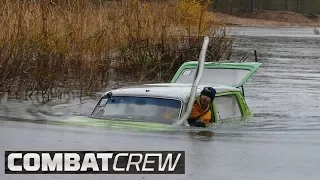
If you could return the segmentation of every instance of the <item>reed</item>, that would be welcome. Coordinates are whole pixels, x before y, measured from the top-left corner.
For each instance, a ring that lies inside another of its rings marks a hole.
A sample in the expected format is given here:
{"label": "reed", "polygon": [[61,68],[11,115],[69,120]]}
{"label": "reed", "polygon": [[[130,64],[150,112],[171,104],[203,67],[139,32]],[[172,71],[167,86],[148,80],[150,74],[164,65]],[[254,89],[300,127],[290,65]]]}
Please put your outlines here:
{"label": "reed", "polygon": [[63,93],[73,97],[75,93],[81,96],[93,94],[102,88],[106,87],[110,76],[110,72],[115,73],[119,80],[142,81],[147,80],[168,81],[183,62],[197,58],[203,35],[208,35],[214,40],[209,48],[211,52],[211,60],[218,60],[226,54],[230,54],[232,46],[232,41],[225,32],[225,26],[217,22],[207,9],[211,1],[182,0],[177,3],[158,1],[124,0],[119,1],[77,0],[0,0],[0,92],[7,92],[10,96],[24,97],[39,95],[48,100],[55,97],[61,97]]}

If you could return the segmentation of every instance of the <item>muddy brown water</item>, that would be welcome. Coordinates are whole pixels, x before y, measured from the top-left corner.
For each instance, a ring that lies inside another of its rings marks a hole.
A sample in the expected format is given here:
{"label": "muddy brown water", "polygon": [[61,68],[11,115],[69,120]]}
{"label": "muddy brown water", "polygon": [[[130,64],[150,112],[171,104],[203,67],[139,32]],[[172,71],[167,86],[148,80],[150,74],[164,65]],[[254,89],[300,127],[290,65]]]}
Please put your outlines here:
{"label": "muddy brown water", "polygon": [[[0,179],[14,180],[19,179],[29,180],[38,179],[58,179],[62,180],[73,179],[202,179],[218,179],[225,180],[229,179],[246,180],[250,179],[269,180],[320,179],[320,173],[320,89],[320,36],[315,35],[312,28],[260,28],[238,27],[232,30],[237,33],[238,40],[235,46],[237,52],[249,52],[249,58],[254,59],[252,51],[257,50],[260,62],[264,64],[245,86],[246,99],[253,114],[250,118],[243,120],[233,120],[218,124],[212,129],[204,131],[181,131],[166,133],[156,132],[152,133],[117,130],[89,127],[60,126],[42,123],[36,123],[12,121],[4,117],[13,117],[19,119],[45,119],[49,121],[57,120],[66,115],[89,114],[97,100],[91,99],[84,100],[80,105],[78,100],[72,100],[66,104],[55,102],[39,108],[30,101],[3,100],[0,109],[0,115],[4,116],[0,122],[0,170]],[[186,173],[182,175],[4,175],[4,150],[99,150],[103,151],[112,150],[181,150],[186,152]]]}

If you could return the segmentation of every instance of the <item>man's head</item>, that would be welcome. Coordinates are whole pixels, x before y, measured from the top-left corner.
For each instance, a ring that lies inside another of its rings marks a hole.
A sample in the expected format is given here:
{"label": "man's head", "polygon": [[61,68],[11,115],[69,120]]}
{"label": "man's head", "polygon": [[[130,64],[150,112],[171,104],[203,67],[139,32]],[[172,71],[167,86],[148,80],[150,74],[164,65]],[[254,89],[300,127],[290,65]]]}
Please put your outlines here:
{"label": "man's head", "polygon": [[212,103],[212,102],[214,99],[216,92],[216,90],[214,88],[210,87],[206,87],[201,91],[200,100],[201,105],[206,106],[211,103]]}

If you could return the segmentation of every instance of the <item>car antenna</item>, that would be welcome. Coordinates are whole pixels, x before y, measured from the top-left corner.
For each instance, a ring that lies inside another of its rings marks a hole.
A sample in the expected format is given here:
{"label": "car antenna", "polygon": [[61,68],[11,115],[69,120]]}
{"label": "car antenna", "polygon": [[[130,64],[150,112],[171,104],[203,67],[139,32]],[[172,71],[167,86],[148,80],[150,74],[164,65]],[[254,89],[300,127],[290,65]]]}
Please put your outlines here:
{"label": "car antenna", "polygon": [[257,52],[258,51],[254,50],[255,60],[255,62],[258,62]]}

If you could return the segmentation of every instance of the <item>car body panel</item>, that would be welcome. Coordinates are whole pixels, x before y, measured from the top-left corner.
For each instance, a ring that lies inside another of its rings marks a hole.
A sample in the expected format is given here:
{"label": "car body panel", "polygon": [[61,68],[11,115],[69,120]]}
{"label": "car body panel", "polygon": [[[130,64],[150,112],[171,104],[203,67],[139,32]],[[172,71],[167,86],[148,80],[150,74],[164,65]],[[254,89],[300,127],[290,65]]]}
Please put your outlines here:
{"label": "car body panel", "polygon": [[80,116],[76,116],[74,117],[68,118],[63,121],[63,123],[72,125],[81,126],[85,126],[98,127],[116,129],[124,129],[138,131],[167,131],[175,129],[177,127],[170,125],[158,123],[144,122],[130,121],[124,120],[104,119],[99,119],[91,117]]}

